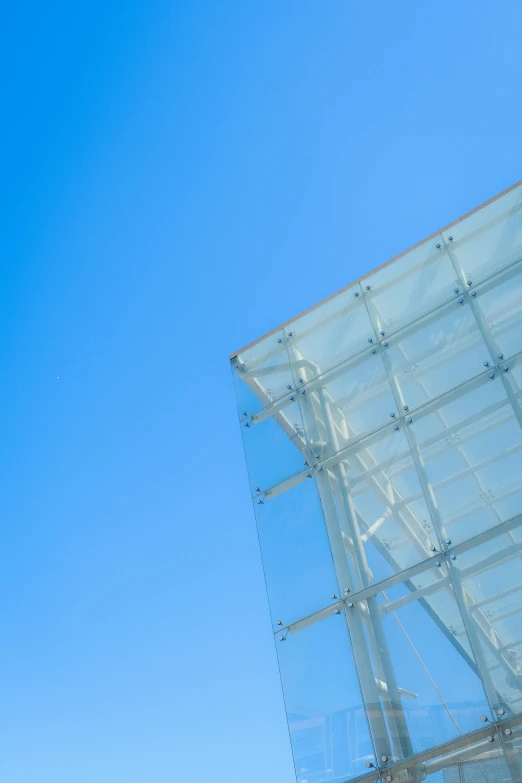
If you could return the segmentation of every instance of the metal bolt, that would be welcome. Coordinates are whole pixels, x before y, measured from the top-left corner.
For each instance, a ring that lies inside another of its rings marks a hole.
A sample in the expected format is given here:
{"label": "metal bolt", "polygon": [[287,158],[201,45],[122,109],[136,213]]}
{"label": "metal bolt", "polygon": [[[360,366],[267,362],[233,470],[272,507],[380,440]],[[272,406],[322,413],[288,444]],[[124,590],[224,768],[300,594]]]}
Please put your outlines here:
{"label": "metal bolt", "polygon": [[489,361],[484,361],[483,364],[486,367],[490,366],[489,365]]}
{"label": "metal bolt", "polygon": [[381,758],[381,759],[383,762],[387,762],[389,759],[389,757],[385,755],[384,754]]}
{"label": "metal bolt", "polygon": [[306,390],[304,389],[300,389],[299,392],[300,394],[304,394]]}
{"label": "metal bolt", "polygon": [[501,708],[497,710],[497,714],[500,716],[503,716],[505,714],[505,710]]}
{"label": "metal bolt", "polygon": [[334,613],[337,615],[341,614],[341,610],[340,609],[336,609]]}
{"label": "metal bolt", "polygon": [[412,421],[412,417],[409,417],[407,420],[408,423],[412,423],[413,419]]}
{"label": "metal bolt", "polygon": [[503,357],[503,354],[501,353],[500,353],[496,356],[500,359],[504,358]]}
{"label": "metal bolt", "polygon": [[449,241],[453,241],[453,236],[449,236],[448,239]]}
{"label": "metal bolt", "polygon": [[504,733],[506,734],[504,735],[510,736],[512,734],[512,730],[508,728],[509,729],[505,729]]}
{"label": "metal bolt", "polygon": [[481,717],[480,715],[480,720],[483,722],[488,722],[488,717],[484,715],[482,715]]}
{"label": "metal bolt", "polygon": [[278,340],[278,343],[282,343],[282,339],[280,337]]}
{"label": "metal bolt", "polygon": [[277,623],[278,626],[282,626],[283,624],[284,623],[280,620],[278,620]]}
{"label": "metal bolt", "polygon": [[386,783],[391,783],[393,781],[393,777],[391,775],[387,775],[385,779],[388,782]]}
{"label": "metal bolt", "polygon": [[451,544],[451,540],[448,538],[447,537],[444,541],[446,545],[450,545]]}
{"label": "metal bolt", "polygon": [[284,641],[285,639],[285,637],[284,636],[280,636],[279,639],[280,641]]}
{"label": "metal bolt", "polygon": [[291,395],[289,399],[292,401],[293,401],[295,400],[295,396]]}
{"label": "metal bolt", "polygon": [[408,410],[408,406],[407,405],[403,405],[403,410],[407,411]]}
{"label": "metal bolt", "polygon": [[441,565],[441,561],[436,561],[435,564],[438,567],[442,566]]}
{"label": "metal bolt", "polygon": [[368,285],[366,287],[367,292],[368,291],[372,288]]}
{"label": "metal bolt", "polygon": [[506,372],[507,372],[509,368],[508,367],[507,365],[503,365],[502,368],[503,371]]}
{"label": "metal bolt", "polygon": [[460,303],[463,303],[464,299],[463,301],[463,297],[459,297],[457,301]]}
{"label": "metal bolt", "polygon": [[292,388],[291,385],[287,385],[287,389],[290,390]]}
{"label": "metal bolt", "polygon": [[373,763],[369,762],[366,762],[365,766],[369,769],[369,768],[373,768],[374,767]]}
{"label": "metal bolt", "polygon": [[491,372],[488,374],[489,378],[493,379],[495,377],[494,372]]}
{"label": "metal bolt", "polygon": [[318,466],[317,469],[318,471],[322,471],[323,470],[322,466]]}
{"label": "metal bolt", "polygon": [[384,347],[388,347],[389,343],[386,341],[383,343]]}
{"label": "metal bolt", "polygon": [[251,423],[247,422],[243,425],[246,427],[250,427],[250,424]]}
{"label": "metal bolt", "polygon": [[289,337],[293,336],[293,332],[288,332],[288,336],[291,336]]}
{"label": "metal bolt", "polygon": [[472,291],[471,294],[474,298],[476,295],[476,291]]}
{"label": "metal bolt", "polygon": [[263,500],[259,500],[258,503],[259,504],[264,504],[264,501]]}
{"label": "metal bolt", "polygon": [[457,555],[453,554],[451,556],[450,554],[450,559],[452,560],[456,560],[456,556]]}
{"label": "metal bolt", "polygon": [[436,547],[433,545],[430,546],[430,551],[434,552],[436,551]]}
{"label": "metal bolt", "polygon": [[354,606],[353,602],[348,602],[347,604],[348,608],[353,608]]}
{"label": "metal bolt", "polygon": [[358,297],[359,296],[359,292],[354,292],[354,297]]}
{"label": "metal bolt", "polygon": [[472,285],[472,281],[470,280],[468,280],[467,283],[468,286],[471,286]]}
{"label": "metal bolt", "polygon": [[490,735],[487,738],[488,742],[493,742],[494,740],[494,736]]}
{"label": "metal bolt", "polygon": [[455,287],[454,290],[455,293],[459,293],[459,288],[457,287]]}
{"label": "metal bolt", "polygon": [[369,337],[371,338],[368,338],[368,342],[371,343],[373,342],[373,338]]}
{"label": "metal bolt", "polygon": [[441,245],[440,243],[437,243],[436,246],[437,249],[440,249]]}
{"label": "metal bolt", "polygon": [[376,349],[374,347],[372,350],[371,348],[371,353],[374,354],[376,353]]}
{"label": "metal bolt", "polygon": [[399,430],[399,426],[397,423],[394,427],[394,430]]}
{"label": "metal bolt", "polygon": [[338,597],[335,593],[333,594],[331,594],[331,598],[333,599],[337,599]]}
{"label": "metal bolt", "polygon": [[242,414],[243,416],[247,416],[248,415],[246,411],[243,411]]}
{"label": "metal bolt", "polygon": [[396,413],[395,412],[391,412],[390,415],[390,417],[394,418],[396,415]]}
{"label": "metal bolt", "polygon": [[381,336],[384,336],[385,335],[385,331],[381,330],[380,333]]}

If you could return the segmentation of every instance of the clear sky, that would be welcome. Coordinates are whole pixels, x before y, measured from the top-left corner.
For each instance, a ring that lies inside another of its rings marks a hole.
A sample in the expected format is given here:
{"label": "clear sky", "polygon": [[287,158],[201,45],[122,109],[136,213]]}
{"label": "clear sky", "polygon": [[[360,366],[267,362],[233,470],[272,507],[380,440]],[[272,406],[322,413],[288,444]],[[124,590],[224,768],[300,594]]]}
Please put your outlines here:
{"label": "clear sky", "polygon": [[292,783],[293,770],[227,355],[522,178],[521,0],[367,2],[363,0],[184,0],[95,0],[72,2],[9,3],[2,16],[2,231],[1,328],[0,777],[10,783]]}

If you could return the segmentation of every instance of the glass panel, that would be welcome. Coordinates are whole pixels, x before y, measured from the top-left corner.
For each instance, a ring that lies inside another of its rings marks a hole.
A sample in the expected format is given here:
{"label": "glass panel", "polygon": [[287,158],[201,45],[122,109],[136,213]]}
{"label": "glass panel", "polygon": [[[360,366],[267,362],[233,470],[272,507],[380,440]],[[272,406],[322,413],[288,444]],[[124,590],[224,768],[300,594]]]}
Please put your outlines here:
{"label": "glass panel", "polygon": [[447,244],[450,254],[462,271],[464,278],[476,284],[505,268],[510,264],[522,258],[522,185],[518,187],[462,220],[443,233],[444,240]]}
{"label": "glass panel", "polygon": [[423,780],[427,783],[517,783],[518,778],[512,778],[499,734],[493,731],[489,735],[473,743],[460,745],[444,754],[423,762],[414,762],[405,769],[396,772],[392,769],[389,776],[383,774],[382,781],[394,781],[394,783],[418,783]]}
{"label": "glass panel", "polygon": [[298,783],[342,782],[369,771],[365,764],[376,762],[360,693],[345,622],[342,614],[331,616],[298,632],[287,634],[284,641],[276,641]]}
{"label": "glass panel", "polygon": [[430,548],[438,542],[404,431],[392,425],[354,445],[335,463],[323,468],[320,487],[325,513],[332,520],[331,530],[337,529],[343,539],[343,552],[348,564],[351,583],[342,587],[360,590],[425,559],[431,554]]}
{"label": "glass panel", "polygon": [[369,339],[375,343],[375,335],[363,299],[359,285],[355,285],[321,304],[291,323],[285,330],[296,384],[304,383],[320,375],[361,351],[368,346]]}
{"label": "glass panel", "polygon": [[332,603],[332,595],[339,593],[315,480],[306,479],[279,495],[260,497],[255,504],[258,532],[272,617],[275,628],[303,618]]}
{"label": "glass panel", "polygon": [[515,783],[522,781],[522,725],[513,725],[510,723],[509,727],[502,728],[500,732],[505,752]]}
{"label": "glass panel", "polygon": [[231,360],[239,415],[241,419],[274,402],[287,394],[292,387],[293,381],[283,331],[281,330],[259,341],[249,348],[243,350]]}
{"label": "glass panel", "polygon": [[360,603],[354,595],[355,605],[351,611],[360,613],[366,618],[365,629],[371,664],[379,687],[381,703],[386,718],[395,760],[406,758],[481,727],[483,716],[490,718],[491,714],[470,645],[466,636],[455,634],[462,625],[462,620],[444,561],[432,559],[421,573]]}
{"label": "glass panel", "polygon": [[345,448],[348,444],[385,425],[390,421],[390,414],[397,411],[393,395],[379,351],[373,354],[370,349],[305,386],[305,393],[299,396],[310,446],[312,459],[323,459]]}
{"label": "glass panel", "polygon": [[485,374],[439,399],[414,415],[410,430],[417,444],[425,475],[434,501],[441,538],[450,540],[455,544],[494,526],[522,511],[522,433],[500,378],[491,379]]}
{"label": "glass panel", "polygon": [[460,285],[455,270],[443,244],[441,237],[435,237],[412,249],[374,272],[363,280],[363,287],[370,285],[370,291],[366,294],[372,318],[378,332],[384,331],[387,336],[443,303],[455,297],[454,289]]}
{"label": "glass panel", "polygon": [[455,559],[450,561],[455,589],[460,592],[467,630],[474,646],[491,703],[495,710],[502,710],[501,716],[522,712],[522,584],[521,580],[522,536],[522,519],[519,526],[506,532],[502,526],[494,539],[456,555]]}
{"label": "glass panel", "polygon": [[253,493],[264,491],[292,475],[302,470],[306,462],[306,446],[301,413],[297,400],[288,398],[285,402],[285,408],[277,404],[272,408],[267,409],[242,422],[241,428],[243,436],[243,441],[251,487]]}
{"label": "glass panel", "polygon": [[396,378],[404,403],[410,410],[462,383],[484,370],[484,362],[492,363],[492,359],[483,340],[470,307],[466,303],[460,304],[456,301],[423,318],[390,338],[389,346],[383,354],[389,365],[390,371]]}
{"label": "glass panel", "polygon": [[476,300],[485,324],[490,331],[498,351],[506,358],[514,355],[522,350],[522,300],[521,296],[522,284],[522,264],[517,264],[507,270],[476,289]]}

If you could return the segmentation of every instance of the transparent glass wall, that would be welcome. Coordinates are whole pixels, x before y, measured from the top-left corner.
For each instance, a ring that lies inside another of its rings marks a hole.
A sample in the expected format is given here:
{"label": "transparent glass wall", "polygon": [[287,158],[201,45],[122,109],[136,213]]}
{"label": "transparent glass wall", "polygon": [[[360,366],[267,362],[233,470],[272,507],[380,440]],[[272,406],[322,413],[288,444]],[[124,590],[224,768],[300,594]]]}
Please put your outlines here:
{"label": "transparent glass wall", "polygon": [[231,362],[298,782],[395,781],[446,783],[514,783],[522,780],[522,188],[520,184],[303,315],[232,356]]}

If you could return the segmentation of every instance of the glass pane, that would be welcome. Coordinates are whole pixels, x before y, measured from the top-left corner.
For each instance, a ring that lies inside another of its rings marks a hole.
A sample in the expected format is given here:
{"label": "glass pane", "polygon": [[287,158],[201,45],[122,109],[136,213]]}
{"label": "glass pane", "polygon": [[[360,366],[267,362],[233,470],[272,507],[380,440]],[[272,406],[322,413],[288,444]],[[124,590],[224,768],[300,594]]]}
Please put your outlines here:
{"label": "glass pane", "polygon": [[396,414],[397,410],[393,395],[379,350],[370,349],[310,383],[304,387],[305,393],[299,395],[311,451],[312,459],[323,459],[345,448],[348,444],[389,423],[391,413]]}
{"label": "glass pane", "polygon": [[384,331],[386,336],[394,332],[445,302],[455,297],[454,289],[460,285],[454,268],[440,236],[427,241],[380,268],[363,280],[362,286],[370,285],[370,291],[365,294],[369,305],[372,318],[378,332]]}
{"label": "glass pane", "polygon": [[346,625],[342,614],[331,616],[298,632],[285,634],[285,640],[276,642],[298,783],[320,783],[325,780],[340,783],[369,771],[365,764],[376,762],[353,661]]}
{"label": "glass pane", "polygon": [[502,727],[500,734],[504,747],[505,752],[511,771],[515,783],[522,781],[522,725],[513,725],[511,722],[508,727]]}
{"label": "glass pane", "polygon": [[396,378],[404,403],[411,410],[455,387],[483,371],[485,362],[492,363],[492,359],[483,340],[471,309],[467,303],[460,304],[456,301],[423,318],[390,338],[389,345],[383,355],[389,363],[390,371]]}
{"label": "glass pane", "polygon": [[404,431],[392,425],[361,441],[333,460],[327,461],[321,472],[320,488],[325,514],[336,521],[331,523],[331,537],[335,528],[343,540],[343,553],[349,568],[349,583],[340,586],[360,590],[429,557],[437,539]]}
{"label": "glass pane", "polygon": [[285,625],[307,616],[332,603],[332,595],[339,593],[316,484],[314,480],[305,478],[302,482],[277,495],[268,495],[255,501],[256,516],[266,582],[274,628]]}
{"label": "glass pane", "polygon": [[321,304],[288,325],[285,331],[296,384],[304,383],[320,375],[361,351],[368,346],[368,339],[375,341],[375,335],[363,299],[359,285],[355,285]]}
{"label": "glass pane", "polygon": [[269,488],[303,469],[305,465],[307,451],[300,408],[296,398],[292,400],[288,399],[285,407],[275,406],[271,409],[267,409],[242,422],[241,427],[246,458],[251,487],[254,494]]}
{"label": "glass pane", "polygon": [[249,348],[243,350],[231,360],[239,415],[242,419],[263,407],[269,406],[275,401],[288,394],[293,382],[283,331],[281,330],[259,341]]}
{"label": "glass pane", "polygon": [[492,718],[470,645],[466,636],[455,634],[463,623],[444,561],[432,559],[422,572],[359,603],[355,595],[353,611],[367,618],[365,625],[367,644],[375,678],[379,685],[381,704],[386,717],[394,759],[406,758],[480,728],[483,724],[482,717]]}
{"label": "glass pane", "polygon": [[457,266],[461,269],[465,279],[477,284],[522,258],[522,185],[518,187],[462,220],[443,233],[444,240],[447,244],[449,251]]}
{"label": "glass pane", "polygon": [[493,730],[490,734],[477,741],[467,744],[462,744],[446,753],[423,762],[415,762],[396,773],[392,769],[389,776],[383,775],[382,781],[394,781],[394,783],[417,783],[421,781],[428,783],[517,783],[520,778],[512,778],[499,734]]}
{"label": "glass pane", "polygon": [[489,330],[494,341],[497,353],[502,353],[505,359],[522,351],[522,264],[516,264],[507,270],[476,289],[476,301],[485,324]]}
{"label": "glass pane", "polygon": [[436,522],[440,527],[440,537],[456,544],[498,524],[522,511],[522,432],[500,378],[491,379],[487,373],[437,400],[414,415],[410,430],[416,442],[423,468],[436,508]]}
{"label": "glass pane", "polygon": [[521,579],[522,535],[522,519],[520,525],[506,532],[503,525],[494,539],[456,555],[455,560],[450,560],[455,590],[460,591],[467,632],[473,643],[491,703],[495,710],[502,710],[501,716],[522,712],[522,583]]}

